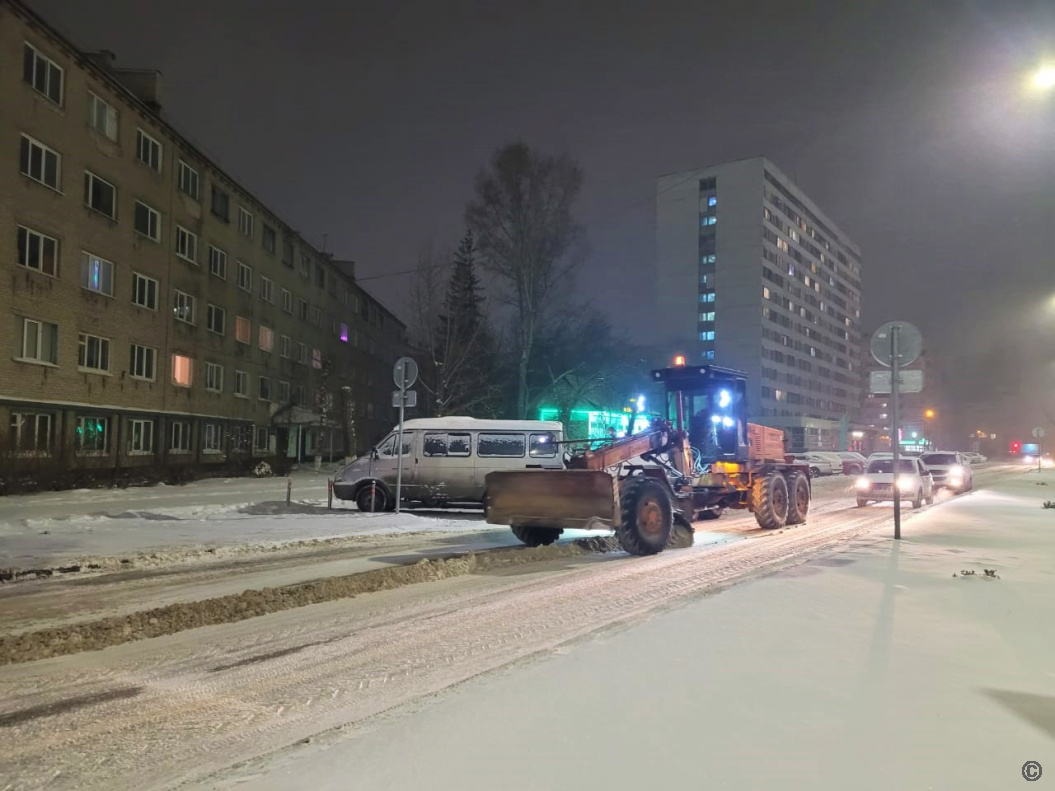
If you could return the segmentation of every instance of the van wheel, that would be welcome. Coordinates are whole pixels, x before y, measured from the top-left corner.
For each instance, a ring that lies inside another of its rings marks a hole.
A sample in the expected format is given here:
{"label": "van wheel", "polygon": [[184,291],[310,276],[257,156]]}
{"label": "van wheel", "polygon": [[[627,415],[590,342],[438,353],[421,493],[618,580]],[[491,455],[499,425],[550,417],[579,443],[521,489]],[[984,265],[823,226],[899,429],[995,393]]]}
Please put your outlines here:
{"label": "van wheel", "polygon": [[923,496],[922,489],[917,491],[917,492],[912,502],[912,509],[920,509],[923,504]]}
{"label": "van wheel", "polygon": [[563,529],[512,525],[511,529],[516,538],[529,547],[546,546],[553,544],[559,537],[563,533]]}
{"label": "van wheel", "polygon": [[380,486],[375,486],[367,485],[362,487],[356,496],[356,503],[360,511],[367,512],[378,512],[388,510],[389,503],[388,502],[389,498],[384,488]]}

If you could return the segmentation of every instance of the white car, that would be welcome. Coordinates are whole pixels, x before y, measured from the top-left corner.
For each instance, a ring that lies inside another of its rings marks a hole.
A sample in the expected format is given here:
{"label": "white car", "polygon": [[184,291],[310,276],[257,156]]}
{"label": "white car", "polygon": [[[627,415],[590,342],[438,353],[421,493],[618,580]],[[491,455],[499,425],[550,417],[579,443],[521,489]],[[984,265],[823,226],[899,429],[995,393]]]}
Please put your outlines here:
{"label": "white car", "polygon": [[933,479],[927,467],[917,458],[898,459],[897,475],[895,479],[893,458],[877,459],[870,461],[865,473],[857,479],[855,486],[858,507],[864,507],[870,502],[905,500],[911,501],[913,508],[921,508],[925,501],[928,505],[933,502]]}
{"label": "white car", "polygon": [[799,463],[808,464],[811,478],[823,475],[831,475],[842,472],[841,461],[838,465],[832,459],[814,452],[793,454],[794,460]]}
{"label": "white car", "polygon": [[935,489],[944,487],[957,494],[973,490],[973,474],[967,461],[962,454],[950,451],[936,451],[922,455],[922,460],[932,475]]}
{"label": "white car", "polygon": [[974,465],[984,463],[988,461],[988,457],[976,452],[961,452],[961,456],[964,457],[968,464]]}

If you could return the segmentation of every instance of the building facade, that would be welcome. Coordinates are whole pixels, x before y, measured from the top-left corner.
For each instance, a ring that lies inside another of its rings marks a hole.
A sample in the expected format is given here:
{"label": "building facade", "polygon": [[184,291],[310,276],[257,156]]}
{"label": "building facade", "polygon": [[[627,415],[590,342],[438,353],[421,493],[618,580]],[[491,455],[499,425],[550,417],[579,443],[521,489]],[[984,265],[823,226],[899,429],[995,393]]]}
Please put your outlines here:
{"label": "building facade", "polygon": [[798,187],[765,158],[759,157],[664,176],[657,181],[656,342],[672,354],[683,354],[688,360],[737,368],[748,373],[749,415],[754,422],[784,429],[792,450],[847,448],[860,401],[860,366],[857,356],[860,341],[861,257],[859,249]]}
{"label": "building facade", "polygon": [[0,0],[0,159],[0,263],[4,278],[0,293],[0,445],[8,468],[46,459],[66,467],[125,467],[183,464],[207,465],[267,456],[292,457],[342,451],[346,435],[361,451],[392,425],[390,368],[405,346],[405,326],[355,282],[353,265],[320,252],[171,126],[160,113],[157,72],[117,69],[111,53],[82,53],[17,0]]}

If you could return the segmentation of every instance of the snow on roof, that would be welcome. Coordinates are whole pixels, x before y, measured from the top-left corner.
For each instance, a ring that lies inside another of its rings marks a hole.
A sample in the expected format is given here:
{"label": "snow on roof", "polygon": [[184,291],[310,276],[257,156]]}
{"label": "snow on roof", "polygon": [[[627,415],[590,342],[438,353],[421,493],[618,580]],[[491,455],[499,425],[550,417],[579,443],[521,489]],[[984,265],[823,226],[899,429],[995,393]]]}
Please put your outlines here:
{"label": "snow on roof", "polygon": [[[563,424],[558,421],[506,420],[479,419],[460,416],[450,416],[446,417],[410,419],[404,421],[404,430],[426,430],[430,429],[449,430],[458,429],[462,430],[521,431],[563,431]],[[394,426],[392,430],[397,430],[398,426]]]}

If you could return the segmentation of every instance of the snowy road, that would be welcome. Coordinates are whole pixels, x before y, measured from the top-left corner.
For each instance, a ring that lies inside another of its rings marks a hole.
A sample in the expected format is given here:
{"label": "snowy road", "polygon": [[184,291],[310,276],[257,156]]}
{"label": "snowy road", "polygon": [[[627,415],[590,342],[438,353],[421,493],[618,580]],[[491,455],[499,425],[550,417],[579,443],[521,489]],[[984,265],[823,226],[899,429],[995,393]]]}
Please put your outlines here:
{"label": "snowy road", "polygon": [[[479,574],[296,609],[232,624],[203,628],[100,651],[0,668],[0,722],[6,748],[0,756],[0,774],[11,790],[37,788],[170,788],[182,782],[195,782],[236,763],[259,757],[335,727],[357,722],[610,625],[636,620],[650,612],[819,555],[890,524],[889,508],[855,509],[837,486],[837,495],[821,498],[808,525],[771,534],[752,529],[745,514],[707,525],[718,529],[698,534],[695,548],[644,558],[595,556],[527,565],[488,574]],[[994,470],[978,477],[979,486],[1007,471]]]}

